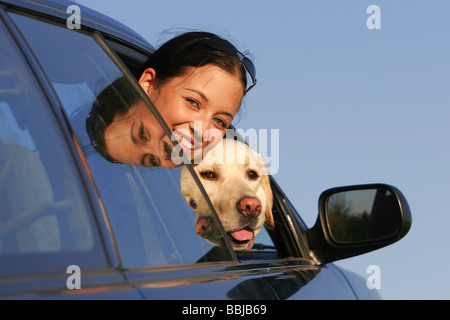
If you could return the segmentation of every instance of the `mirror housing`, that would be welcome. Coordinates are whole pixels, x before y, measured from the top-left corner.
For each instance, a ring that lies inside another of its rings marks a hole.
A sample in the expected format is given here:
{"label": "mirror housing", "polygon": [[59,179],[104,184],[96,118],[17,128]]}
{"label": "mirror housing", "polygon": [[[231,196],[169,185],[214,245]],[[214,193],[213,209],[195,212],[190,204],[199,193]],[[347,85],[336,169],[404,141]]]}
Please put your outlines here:
{"label": "mirror housing", "polygon": [[390,245],[404,237],[410,229],[412,221],[410,209],[406,199],[400,190],[392,186],[381,184],[370,184],[335,188],[324,191],[319,198],[319,216],[314,226],[307,231],[309,246],[315,259],[318,263],[323,264],[362,254]]}

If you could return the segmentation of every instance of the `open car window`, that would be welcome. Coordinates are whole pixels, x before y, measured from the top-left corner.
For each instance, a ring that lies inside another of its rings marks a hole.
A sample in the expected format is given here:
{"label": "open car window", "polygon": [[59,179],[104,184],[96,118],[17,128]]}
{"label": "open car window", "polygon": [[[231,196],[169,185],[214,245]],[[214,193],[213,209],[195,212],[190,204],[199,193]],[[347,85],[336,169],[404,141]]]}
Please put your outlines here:
{"label": "open car window", "polygon": [[[186,167],[177,169],[149,168],[132,165],[111,163],[95,150],[86,131],[86,118],[90,113],[100,93],[106,89],[121,92],[123,85],[113,89],[118,80],[127,82],[120,69],[103,50],[95,38],[85,31],[77,31],[22,15],[10,14],[37,57],[57,94],[69,119],[86,158],[108,215],[124,266],[130,267],[230,260],[236,259],[230,249],[235,249],[238,259],[274,259],[299,256],[285,217],[285,211],[279,197],[274,197],[272,210],[274,218],[275,228],[263,227],[252,242],[252,246],[240,251],[239,243],[248,239],[244,229],[237,233],[223,225],[211,211],[206,200],[200,194],[200,199],[196,199],[194,209],[190,196],[194,193],[201,193],[194,184],[190,189],[189,195],[184,191],[183,172],[187,171]],[[115,52],[136,78],[139,73],[139,65],[145,61],[145,56],[111,40],[106,40],[107,45]],[[233,139],[242,140],[239,135],[229,130]],[[137,94],[131,86],[127,86],[127,93]],[[218,204],[212,201],[219,213]],[[119,98],[130,99],[119,94]],[[230,195],[222,194],[225,198]]]}
{"label": "open car window", "polygon": [[[181,192],[180,181],[180,169],[152,168],[127,164],[118,164],[107,161],[100,153],[95,150],[86,131],[86,120],[99,94],[106,88],[114,88],[120,98],[138,93],[129,90],[122,93],[119,87],[113,87],[123,75],[119,68],[104,51],[97,41],[88,32],[71,30],[57,24],[35,19],[33,17],[10,13],[10,15],[34,53],[52,85],[70,122],[84,153],[108,217],[123,264],[125,268],[148,266],[234,260],[235,256],[229,248],[224,234],[219,233],[218,242],[212,243],[201,237],[196,229],[195,215]],[[109,105],[101,105],[102,109]]]}

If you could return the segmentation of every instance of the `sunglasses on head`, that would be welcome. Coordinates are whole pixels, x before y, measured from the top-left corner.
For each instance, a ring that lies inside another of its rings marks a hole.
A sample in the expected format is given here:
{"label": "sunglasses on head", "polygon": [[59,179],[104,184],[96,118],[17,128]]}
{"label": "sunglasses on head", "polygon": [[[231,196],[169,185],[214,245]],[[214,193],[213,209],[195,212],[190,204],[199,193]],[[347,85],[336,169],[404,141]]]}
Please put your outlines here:
{"label": "sunglasses on head", "polygon": [[199,41],[205,41],[206,44],[212,48],[223,52],[229,55],[234,56],[238,56],[242,62],[245,69],[250,76],[252,83],[244,92],[244,95],[250,91],[257,83],[256,74],[256,69],[252,61],[242,53],[233,45],[229,41],[219,38],[204,38]]}

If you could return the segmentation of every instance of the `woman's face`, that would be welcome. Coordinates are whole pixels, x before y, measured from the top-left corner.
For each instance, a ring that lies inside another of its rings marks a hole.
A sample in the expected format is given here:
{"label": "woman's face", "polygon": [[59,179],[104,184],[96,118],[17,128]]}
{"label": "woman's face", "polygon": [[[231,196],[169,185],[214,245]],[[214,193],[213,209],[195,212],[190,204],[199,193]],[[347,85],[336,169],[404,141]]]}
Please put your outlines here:
{"label": "woman's face", "polygon": [[112,122],[105,130],[105,136],[106,152],[117,161],[152,167],[158,166],[172,168],[182,165],[180,158],[176,156],[179,152],[172,152],[173,146],[171,139],[178,141],[177,151],[181,148],[189,160],[196,163],[201,160],[206,147],[210,148],[221,139],[239,108],[243,97],[244,88],[237,74],[233,75],[217,66],[209,64],[198,68],[188,67],[183,75],[171,79],[160,86],[155,79],[155,71],[151,69],[144,70],[139,83],[156,107],[172,132],[172,137],[168,137],[148,107],[142,102],[132,106],[125,114],[116,114]]}

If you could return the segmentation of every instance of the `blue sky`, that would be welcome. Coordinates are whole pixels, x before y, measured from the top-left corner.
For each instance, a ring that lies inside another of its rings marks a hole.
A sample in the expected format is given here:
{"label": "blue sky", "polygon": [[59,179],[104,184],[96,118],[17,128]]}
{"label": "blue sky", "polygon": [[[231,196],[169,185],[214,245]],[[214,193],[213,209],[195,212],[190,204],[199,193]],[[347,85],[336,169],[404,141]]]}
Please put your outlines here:
{"label": "blue sky", "polygon": [[[318,213],[317,200],[323,190],[337,186],[371,183],[386,183],[398,187],[409,201],[413,217],[413,225],[408,235],[398,243],[374,252],[335,263],[366,277],[370,276],[365,272],[370,265],[379,265],[381,273],[381,295],[387,299],[450,299],[450,234],[447,230],[450,223],[450,43],[449,1],[409,1],[350,0],[344,1],[252,0],[129,1],[85,0],[78,1],[129,26],[157,47],[179,31],[202,30],[214,32],[230,40],[242,51],[249,50],[257,68],[258,85],[246,96],[242,109],[233,123],[240,128],[279,130],[279,168],[274,175],[309,227],[313,225]],[[372,4],[380,7],[381,29],[368,30],[365,21],[372,15],[365,11]]]}

